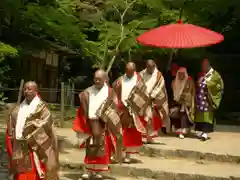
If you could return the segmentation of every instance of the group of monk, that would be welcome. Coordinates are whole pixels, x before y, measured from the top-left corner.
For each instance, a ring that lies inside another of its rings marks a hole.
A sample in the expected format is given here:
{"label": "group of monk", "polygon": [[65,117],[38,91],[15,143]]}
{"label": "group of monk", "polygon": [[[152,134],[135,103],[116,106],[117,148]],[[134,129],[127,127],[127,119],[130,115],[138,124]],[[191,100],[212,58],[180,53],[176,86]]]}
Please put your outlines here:
{"label": "group of monk", "polygon": [[136,70],[136,65],[132,62],[127,63],[126,67],[125,74],[117,79],[111,87],[109,83],[107,73],[103,70],[96,71],[94,77],[94,85],[80,93],[80,107],[77,112],[77,117],[73,124],[73,129],[76,133],[80,143],[80,147],[86,147],[86,155],[84,161],[86,165],[86,173],[82,174],[82,179],[88,179],[93,176],[97,179],[102,179],[101,171],[108,171],[108,165],[113,161],[127,163],[131,163],[131,155],[139,152],[139,148],[143,145],[143,138],[146,138],[146,143],[153,143],[155,137],[158,137],[160,128],[165,134],[175,129],[177,136],[181,139],[195,127],[196,134],[198,138],[204,141],[208,139],[208,133],[213,132],[214,126],[214,112],[219,106],[223,92],[223,82],[221,77],[217,71],[212,68],[208,60],[204,60],[202,64],[202,72],[197,82],[196,82],[189,76],[186,67],[180,67],[178,68],[174,79],[171,84],[173,95],[173,102],[169,103],[163,75],[158,69],[154,60],[147,60],[145,69],[138,73]]}
{"label": "group of monk", "polygon": [[[111,87],[107,73],[103,70],[97,70],[94,75],[94,85],[86,89],[79,94],[80,102],[80,106],[77,112],[76,118],[73,123],[73,129],[77,134],[80,147],[86,149],[85,162],[86,172],[82,175],[82,179],[89,179],[93,177],[97,179],[103,179],[101,172],[109,170],[108,165],[113,161],[117,162],[132,163],[132,154],[138,153],[140,148],[143,144],[144,137],[147,143],[153,143],[154,138],[158,136],[160,129],[165,134],[174,130],[178,137],[182,139],[194,126],[198,137],[204,141],[208,139],[208,133],[213,131],[214,127],[214,112],[219,106],[223,92],[223,82],[221,77],[218,72],[211,67],[208,60],[204,60],[199,78],[196,82],[189,76],[186,68],[180,66],[177,70],[171,87],[173,92],[172,102],[168,101],[170,97],[167,94],[164,77],[157,67],[153,60],[146,61],[146,68],[139,73],[136,70],[136,65],[132,62],[127,63],[125,74],[117,79]],[[23,91],[25,99],[11,111],[7,124],[6,137],[6,144],[9,161],[9,178],[16,180],[59,180],[58,174],[59,166],[57,138],[53,128],[53,121],[49,109],[38,93],[38,88],[36,82],[30,81],[25,83]]]}

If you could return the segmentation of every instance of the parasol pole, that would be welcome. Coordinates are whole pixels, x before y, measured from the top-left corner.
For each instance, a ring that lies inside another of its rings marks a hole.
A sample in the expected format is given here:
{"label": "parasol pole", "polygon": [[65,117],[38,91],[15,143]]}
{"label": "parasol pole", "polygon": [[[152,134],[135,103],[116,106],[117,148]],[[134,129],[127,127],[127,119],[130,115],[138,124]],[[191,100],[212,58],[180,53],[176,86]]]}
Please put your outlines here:
{"label": "parasol pole", "polygon": [[171,63],[173,58],[174,51],[172,48],[169,55],[169,59],[167,65],[167,71],[169,71],[171,67]]}
{"label": "parasol pole", "polygon": [[[174,49],[171,49],[168,62],[167,65],[167,71],[169,71],[171,67],[170,68],[171,64],[171,63],[173,59]],[[184,1],[184,3],[180,10],[179,19],[178,21],[180,21],[178,22],[182,21],[183,12],[184,8],[183,8],[186,3],[186,1]],[[179,49],[175,49],[175,54],[178,50]]]}

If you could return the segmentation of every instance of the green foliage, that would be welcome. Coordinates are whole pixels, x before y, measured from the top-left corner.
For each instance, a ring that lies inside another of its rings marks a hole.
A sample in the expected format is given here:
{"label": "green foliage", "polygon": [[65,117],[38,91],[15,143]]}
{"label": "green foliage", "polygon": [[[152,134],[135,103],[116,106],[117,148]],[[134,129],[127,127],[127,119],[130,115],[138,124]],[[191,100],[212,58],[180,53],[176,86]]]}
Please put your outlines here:
{"label": "green foliage", "polygon": [[79,23],[77,18],[71,14],[69,9],[64,6],[55,7],[51,6],[40,6],[36,4],[31,4],[27,5],[26,10],[24,13],[25,18],[29,23],[29,31],[39,36],[44,39],[45,38],[49,37],[53,38],[53,41],[58,42],[63,45],[70,47],[80,47],[81,43],[83,42],[84,36],[82,32],[81,33],[81,28],[80,23]]}
{"label": "green foliage", "polygon": [[1,92],[0,95],[0,101],[3,102],[7,102],[5,101],[9,98],[5,97],[3,92]]}
{"label": "green foliage", "polygon": [[4,44],[4,43],[0,41],[0,61],[2,61],[5,56],[17,56],[18,52],[19,51],[15,48],[7,44]]}
{"label": "green foliage", "polygon": [[59,111],[60,107],[55,104],[48,104],[48,108],[52,111]]}
{"label": "green foliage", "polygon": [[[4,43],[0,41],[0,81],[2,84],[5,80],[9,80],[9,78],[6,74],[10,69],[6,59],[4,59],[8,56],[9,57],[14,57],[18,55],[18,50],[15,48],[7,44],[4,44]],[[0,96],[0,101],[4,101],[7,99],[3,99],[3,93],[1,93]]]}
{"label": "green foliage", "polygon": [[[108,65],[109,69],[113,60],[117,62],[123,58],[127,61],[133,58],[137,54],[141,53],[145,48],[138,45],[135,38],[147,30],[154,28],[162,24],[166,24],[174,22],[179,18],[180,11],[177,9],[172,9],[168,7],[168,4],[161,0],[137,0],[133,1],[121,0],[106,0],[104,6],[101,6],[102,10],[101,17],[102,21],[98,25],[99,36],[94,42],[90,42],[92,48],[88,49],[95,58],[96,56],[95,67],[105,67]],[[160,50],[159,55],[166,53],[168,51]]]}
{"label": "green foliage", "polygon": [[[217,1],[209,0],[96,0],[33,0],[0,0],[0,37],[4,37],[4,43],[0,43],[0,60],[5,56],[14,56],[18,54],[17,49],[6,44],[13,44],[24,51],[28,47],[39,48],[37,45],[41,44],[42,47],[47,49],[53,45],[58,45],[82,55],[82,59],[91,59],[94,63],[94,67],[111,68],[112,64],[117,64],[123,60],[127,61],[131,59],[142,59],[146,55],[150,54],[155,57],[165,56],[170,51],[165,49],[156,49],[140,46],[136,41],[136,37],[148,30],[164,24],[174,23],[180,18],[186,22],[209,27],[220,32],[232,32],[233,28],[240,19],[239,11],[240,7],[240,0],[221,0]],[[192,50],[190,54],[196,56],[195,50]],[[20,38],[23,34],[25,38]],[[186,53],[180,53],[185,56]]]}

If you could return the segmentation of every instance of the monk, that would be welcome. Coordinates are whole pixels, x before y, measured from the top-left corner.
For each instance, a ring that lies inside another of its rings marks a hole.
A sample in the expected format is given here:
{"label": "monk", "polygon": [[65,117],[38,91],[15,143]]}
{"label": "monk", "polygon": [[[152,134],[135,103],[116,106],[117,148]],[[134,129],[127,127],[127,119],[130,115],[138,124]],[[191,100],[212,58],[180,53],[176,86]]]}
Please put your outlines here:
{"label": "monk", "polygon": [[20,105],[18,105],[11,111],[9,119],[7,123],[6,138],[6,143],[9,160],[10,171],[14,177],[14,180],[38,180],[42,179],[47,180],[59,180],[58,173],[59,164],[58,161],[58,154],[57,139],[52,127],[53,123],[50,112],[45,103],[39,98],[38,93],[38,88],[36,82],[30,81],[25,83],[24,88],[24,96],[25,98]]}
{"label": "monk", "polygon": [[208,139],[208,133],[213,132],[214,130],[214,113],[219,107],[222,97],[223,93],[224,85],[223,81],[220,75],[217,71],[213,69],[208,60],[209,59],[204,59],[202,65],[202,73],[200,73],[199,78],[197,84],[197,93],[196,100],[197,98],[196,115],[196,124],[195,131],[201,131],[197,133],[198,137],[202,140],[204,141]]}
{"label": "monk", "polygon": [[146,136],[148,144],[149,143],[153,143],[153,138],[158,136],[158,131],[162,128],[166,129],[169,133],[170,129],[170,121],[168,111],[168,101],[164,78],[162,74],[157,68],[155,62],[152,60],[147,60],[146,65],[146,69],[140,72],[140,74],[144,81],[146,85],[149,98],[149,102],[148,100],[149,105],[145,115],[144,122],[147,132]]}
{"label": "monk", "polygon": [[139,149],[142,145],[142,133],[146,133],[145,128],[142,123],[140,117],[141,119],[140,114],[131,111],[131,108],[127,102],[129,95],[132,90],[137,84],[137,83],[141,83],[144,84],[141,77],[136,71],[136,67],[135,63],[131,62],[129,62],[126,66],[126,73],[122,76],[117,79],[113,84],[113,87],[117,95],[118,99],[118,104],[123,130],[123,147],[124,145],[126,155],[123,161],[125,163],[130,163],[131,161],[131,154],[139,153]]}
{"label": "monk", "polygon": [[[94,77],[94,85],[88,88],[81,92],[79,96],[80,100],[80,107],[77,112],[77,116],[75,121],[73,123],[73,130],[77,133],[79,138],[84,138],[86,150],[86,153],[84,161],[86,169],[86,173],[82,174],[82,179],[89,179],[93,177],[99,179],[103,179],[101,172],[109,170],[110,157],[111,155],[112,145],[116,145],[116,137],[118,138],[121,130],[118,125],[121,124],[119,118],[119,124],[115,124],[116,128],[114,130],[110,128],[109,124],[98,116],[98,113],[101,108],[103,103],[113,103],[117,106],[117,98],[114,91],[107,84],[107,74],[102,70],[96,70]],[[121,147],[119,149],[115,149],[114,153],[119,150],[119,151],[123,151]]]}
{"label": "monk", "polygon": [[164,73],[166,87],[168,98],[169,109],[170,107],[171,109],[172,103],[174,103],[173,96],[172,88],[171,86],[172,82],[176,76],[177,71],[179,68],[179,67],[176,63],[172,62],[171,65],[170,70]]}
{"label": "monk", "polygon": [[175,102],[174,106],[170,109],[170,115],[173,122],[171,123],[175,126],[176,132],[177,134],[180,139],[183,139],[188,130],[194,125],[195,104],[195,87],[193,79],[188,75],[187,70],[186,68],[182,67],[180,67],[173,82],[172,81],[173,97]]}

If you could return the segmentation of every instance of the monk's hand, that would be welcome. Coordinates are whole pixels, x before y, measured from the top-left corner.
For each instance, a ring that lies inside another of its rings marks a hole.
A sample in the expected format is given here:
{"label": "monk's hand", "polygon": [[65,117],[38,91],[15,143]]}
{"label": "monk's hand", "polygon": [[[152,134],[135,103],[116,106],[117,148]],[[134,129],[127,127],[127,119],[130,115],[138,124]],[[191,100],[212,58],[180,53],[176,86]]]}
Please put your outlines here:
{"label": "monk's hand", "polygon": [[130,106],[128,102],[125,102],[123,103],[125,107],[129,108]]}

